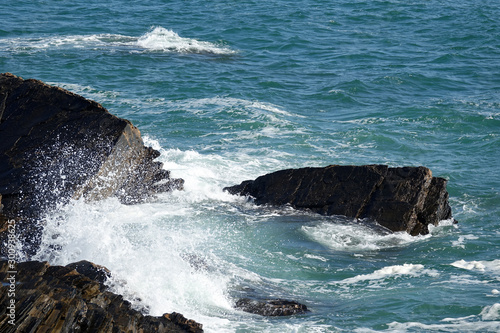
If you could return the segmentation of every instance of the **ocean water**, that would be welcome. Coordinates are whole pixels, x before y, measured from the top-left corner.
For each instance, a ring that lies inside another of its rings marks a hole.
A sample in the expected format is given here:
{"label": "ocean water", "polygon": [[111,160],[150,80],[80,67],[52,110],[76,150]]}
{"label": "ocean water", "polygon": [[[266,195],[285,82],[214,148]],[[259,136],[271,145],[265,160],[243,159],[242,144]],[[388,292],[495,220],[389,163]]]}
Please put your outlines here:
{"label": "ocean water", "polygon": [[[176,311],[203,324],[208,332],[500,332],[500,22],[499,1],[374,0],[224,1],[131,1],[5,0],[0,2],[0,71],[42,80],[98,101],[115,115],[129,119],[140,129],[146,143],[161,151],[165,168],[186,181],[184,191],[165,194],[148,203],[126,207],[113,198],[96,203],[74,202],[47,216],[42,248],[34,258],[60,264],[86,259],[108,267],[114,273],[110,288],[124,295],[137,308],[153,315]],[[257,207],[247,200],[224,193],[221,188],[280,169],[335,164],[378,164],[397,166],[428,166],[435,176],[446,177],[456,225],[444,220],[426,236],[411,237],[406,234],[392,234],[337,217],[323,217],[287,208]],[[266,318],[235,310],[234,300],[245,295],[289,299],[306,304],[311,311],[303,315],[280,318]]]}

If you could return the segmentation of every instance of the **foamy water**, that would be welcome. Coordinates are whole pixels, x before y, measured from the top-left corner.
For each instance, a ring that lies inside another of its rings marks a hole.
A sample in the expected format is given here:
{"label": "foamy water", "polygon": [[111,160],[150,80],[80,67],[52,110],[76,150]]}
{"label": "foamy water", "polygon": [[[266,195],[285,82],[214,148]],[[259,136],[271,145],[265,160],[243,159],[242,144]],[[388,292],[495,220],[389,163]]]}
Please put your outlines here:
{"label": "foamy water", "polygon": [[58,35],[54,36],[48,35],[46,36],[22,38],[0,39],[0,47],[5,48],[11,52],[16,53],[26,53],[41,52],[46,50],[69,49],[95,50],[100,49],[112,52],[121,51],[135,53],[155,51],[195,54],[232,55],[238,52],[225,46],[210,42],[202,41],[192,38],[182,37],[172,30],[158,26],[152,28],[147,32],[139,37],[115,34],[70,35],[62,36]]}
{"label": "foamy water", "polygon": [[[137,308],[153,315],[176,311],[203,323],[207,332],[233,331],[239,327],[258,330],[262,323],[247,324],[248,315],[233,308],[236,298],[248,295],[274,296],[292,298],[319,282],[300,279],[293,283],[277,276],[270,276],[261,269],[283,265],[319,269],[332,261],[331,250],[354,254],[357,258],[370,257],[378,251],[396,248],[404,249],[415,243],[427,242],[433,235],[412,237],[404,233],[390,233],[381,227],[364,225],[347,219],[327,218],[286,208],[256,207],[244,197],[234,196],[222,191],[223,187],[247,175],[257,176],[262,167],[271,168],[273,156],[252,165],[253,157],[243,154],[234,160],[215,154],[201,154],[195,151],[182,151],[178,149],[163,149],[158,141],[145,136],[145,143],[162,152],[160,159],[172,173],[172,177],[183,177],[186,182],[185,190],[162,194],[150,202],[131,206],[122,205],[114,198],[92,203],[74,201],[47,218],[41,248],[35,258],[62,265],[85,259],[108,267],[114,275],[108,283],[113,291],[121,294]],[[389,265],[368,273],[328,282],[323,288],[323,293],[336,295],[336,285],[345,291],[366,284],[373,287],[428,277],[439,278],[439,269],[426,267],[418,263],[405,263],[400,265]],[[269,241],[268,237],[285,240],[292,235],[305,237],[312,243],[303,249],[291,250],[264,250],[260,243]],[[306,323],[294,324],[285,323],[275,326],[276,331],[302,330],[308,327]],[[471,269],[493,266],[497,263],[459,263],[455,267]],[[290,236],[278,235],[281,223],[287,223]],[[317,252],[312,244],[324,246],[330,250]],[[331,329],[330,325],[316,327],[318,332]],[[268,230],[273,234],[260,233],[259,229]],[[445,220],[444,227],[450,227]]]}

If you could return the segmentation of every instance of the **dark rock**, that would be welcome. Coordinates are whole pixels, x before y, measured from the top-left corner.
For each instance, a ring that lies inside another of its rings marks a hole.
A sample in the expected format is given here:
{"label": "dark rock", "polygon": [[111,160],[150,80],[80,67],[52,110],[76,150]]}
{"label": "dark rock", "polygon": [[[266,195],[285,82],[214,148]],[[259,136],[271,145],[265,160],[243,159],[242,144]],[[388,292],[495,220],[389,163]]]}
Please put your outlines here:
{"label": "dark rock", "polygon": [[0,253],[5,253],[5,226],[7,219],[16,219],[17,235],[28,255],[36,251],[42,226],[39,222],[41,217],[59,204],[65,204],[71,199],[85,198],[90,201],[116,196],[124,203],[136,203],[151,197],[156,193],[183,188],[183,179],[171,179],[168,171],[162,169],[162,164],[153,160],[159,156],[159,152],[143,144],[139,130],[128,121],[114,116],[99,104],[57,87],[50,86],[36,80],[26,80],[8,73],[0,75],[0,191],[3,210],[0,214]]}
{"label": "dark rock", "polygon": [[75,269],[79,273],[93,280],[97,281],[103,285],[107,279],[111,276],[111,272],[107,268],[103,266],[97,265],[89,261],[84,260],[66,265],[67,268]]}
{"label": "dark rock", "polygon": [[202,325],[192,320],[185,318],[182,314],[174,312],[170,313],[170,314],[166,313],[162,316],[165,318],[169,321],[184,329],[188,332],[202,332]]}
{"label": "dark rock", "polygon": [[236,302],[235,307],[243,311],[264,316],[287,316],[306,313],[308,310],[306,306],[297,302],[279,299],[275,300],[262,300],[246,298],[241,298]]}
{"label": "dark rock", "polygon": [[[187,319],[177,313],[165,314],[160,317],[147,316],[131,308],[131,304],[120,296],[105,290],[100,282],[78,272],[70,267],[91,267],[92,263],[78,263],[65,266],[51,266],[44,262],[25,262],[17,264],[15,273],[11,273],[12,269],[6,261],[0,261],[0,280],[4,283],[0,289],[0,331],[5,333],[12,332],[202,332],[202,325]],[[15,300],[15,317],[13,326],[9,321],[13,318],[8,307],[13,299]],[[15,299],[9,295],[12,281],[15,286]],[[14,275],[15,281],[11,280]]]}
{"label": "dark rock", "polygon": [[440,220],[451,218],[451,209],[449,205],[445,179],[433,177],[431,171],[424,167],[412,167],[390,168],[384,165],[346,166],[333,165],[321,168],[306,168],[282,170],[259,177],[254,180],[245,181],[238,185],[225,188],[229,193],[249,196],[253,197],[256,204],[289,205],[297,209],[309,210],[324,215],[341,215],[352,218],[376,221],[381,225],[393,231],[405,231],[413,235],[428,233],[428,224],[436,225]]}

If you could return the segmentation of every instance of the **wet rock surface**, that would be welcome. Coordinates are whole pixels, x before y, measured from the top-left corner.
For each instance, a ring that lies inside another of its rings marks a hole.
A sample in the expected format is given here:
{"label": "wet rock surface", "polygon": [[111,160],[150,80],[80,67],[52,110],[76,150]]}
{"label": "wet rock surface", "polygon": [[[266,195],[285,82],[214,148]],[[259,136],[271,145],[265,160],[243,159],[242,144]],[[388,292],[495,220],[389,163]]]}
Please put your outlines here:
{"label": "wet rock surface", "polygon": [[239,309],[243,311],[264,316],[287,316],[307,313],[309,311],[305,305],[298,303],[298,302],[280,299],[270,300],[261,299],[241,298],[235,303],[235,308]]}
{"label": "wet rock surface", "polygon": [[[28,256],[36,250],[39,235],[42,229],[39,220],[46,213],[58,205],[67,203],[71,198],[76,199],[98,200],[113,196],[128,204],[146,200],[156,193],[183,188],[183,180],[170,178],[169,172],[162,168],[162,163],[153,161],[159,156],[159,152],[143,144],[139,130],[128,121],[114,116],[99,104],[60,88],[51,86],[32,79],[26,80],[8,73],[0,74],[0,192],[3,209],[0,213],[0,243],[5,243],[5,220],[16,219],[18,239],[28,247],[24,249]],[[6,254],[2,245],[0,252]]]}
{"label": "wet rock surface", "polygon": [[[143,332],[202,332],[202,325],[190,320],[175,312],[158,317],[145,315],[133,309],[128,301],[124,300],[122,296],[109,292],[104,284],[97,280],[88,277],[103,271],[108,272],[104,267],[87,262],[81,262],[64,266],[51,266],[47,263],[34,261],[19,263],[12,268],[7,261],[0,261],[0,280],[4,282],[0,290],[0,332]],[[8,295],[11,290],[11,282],[15,285],[14,290],[15,298]],[[15,302],[15,311],[11,311],[9,307],[13,298]],[[83,270],[86,274],[79,273],[78,269]]]}
{"label": "wet rock surface", "polygon": [[447,181],[443,178],[433,177],[431,170],[425,167],[409,167],[391,168],[384,165],[346,166],[333,165],[321,168],[308,168],[281,170],[223,189],[232,194],[251,196],[257,205],[290,205],[296,209],[309,210],[324,215],[341,215],[366,221],[375,221],[392,231],[406,231],[412,235],[427,234],[429,224],[436,225],[441,220],[452,218],[446,187]]}

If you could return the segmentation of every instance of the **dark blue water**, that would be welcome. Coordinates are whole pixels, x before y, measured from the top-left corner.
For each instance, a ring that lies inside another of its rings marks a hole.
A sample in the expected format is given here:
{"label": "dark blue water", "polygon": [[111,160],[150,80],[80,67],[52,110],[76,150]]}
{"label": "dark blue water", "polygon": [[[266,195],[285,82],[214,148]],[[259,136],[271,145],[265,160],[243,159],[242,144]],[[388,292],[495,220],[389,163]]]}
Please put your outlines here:
{"label": "dark blue water", "polygon": [[[500,232],[497,225],[500,217],[500,7],[497,1],[265,1],[77,1],[4,1],[0,3],[0,71],[49,82],[100,102],[113,114],[131,120],[141,131],[147,143],[160,150],[165,167],[186,180],[186,191],[162,196],[155,202],[136,206],[123,206],[112,199],[95,204],[75,202],[61,210],[64,220],[48,217],[44,245],[37,257],[59,265],[84,258],[108,266],[116,275],[115,289],[154,315],[176,311],[202,323],[208,332],[429,332],[496,332],[500,330]],[[456,226],[445,220],[427,236],[390,235],[349,221],[281,209],[261,208],[222,192],[221,188],[276,170],[293,167],[377,163],[399,166],[428,166],[435,176],[446,177]],[[312,312],[298,317],[267,319],[233,310],[234,299],[249,291],[263,296],[293,299],[306,304]],[[203,260],[205,269],[196,271],[186,258]],[[51,250],[56,243],[62,250]]]}

